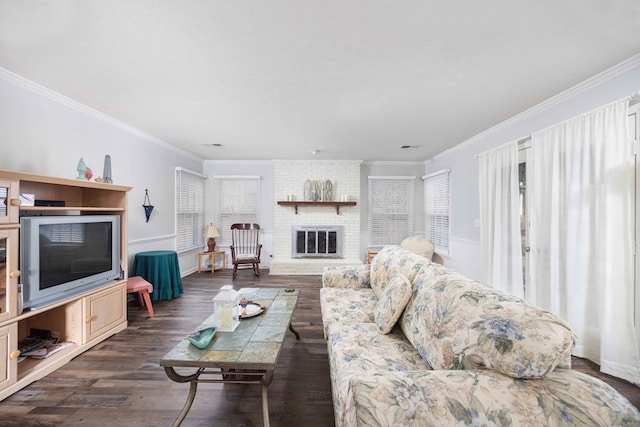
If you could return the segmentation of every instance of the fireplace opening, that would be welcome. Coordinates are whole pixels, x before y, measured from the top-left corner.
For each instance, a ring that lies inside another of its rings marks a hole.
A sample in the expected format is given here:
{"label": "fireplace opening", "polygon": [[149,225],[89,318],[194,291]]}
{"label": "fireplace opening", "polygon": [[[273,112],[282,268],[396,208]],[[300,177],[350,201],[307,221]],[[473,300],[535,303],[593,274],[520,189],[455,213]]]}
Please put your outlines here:
{"label": "fireplace opening", "polygon": [[304,226],[298,225],[292,227],[292,258],[342,258],[342,226]]}

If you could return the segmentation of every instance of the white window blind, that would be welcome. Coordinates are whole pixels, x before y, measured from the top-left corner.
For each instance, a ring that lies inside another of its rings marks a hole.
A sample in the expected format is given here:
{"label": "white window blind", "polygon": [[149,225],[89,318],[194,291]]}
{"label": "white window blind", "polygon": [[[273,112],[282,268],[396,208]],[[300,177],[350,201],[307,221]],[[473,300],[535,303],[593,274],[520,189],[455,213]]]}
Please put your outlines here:
{"label": "white window blind", "polygon": [[415,177],[385,177],[369,176],[368,213],[369,246],[398,245],[404,239],[414,233],[414,187]]}
{"label": "white window blind", "polygon": [[424,189],[425,235],[434,244],[436,252],[442,255],[449,255],[449,220],[450,216],[449,197],[450,170],[446,169],[423,177]]}
{"label": "white window blind", "polygon": [[221,236],[217,241],[221,245],[231,245],[231,225],[235,223],[259,223],[258,216],[258,211],[260,195],[260,176],[245,177],[226,176],[224,177],[214,177],[217,206],[217,223]]}
{"label": "white window blind", "polygon": [[203,245],[203,233],[205,224],[204,213],[204,177],[181,168],[177,168],[175,185],[176,189],[176,243],[177,251],[183,251],[195,248]]}

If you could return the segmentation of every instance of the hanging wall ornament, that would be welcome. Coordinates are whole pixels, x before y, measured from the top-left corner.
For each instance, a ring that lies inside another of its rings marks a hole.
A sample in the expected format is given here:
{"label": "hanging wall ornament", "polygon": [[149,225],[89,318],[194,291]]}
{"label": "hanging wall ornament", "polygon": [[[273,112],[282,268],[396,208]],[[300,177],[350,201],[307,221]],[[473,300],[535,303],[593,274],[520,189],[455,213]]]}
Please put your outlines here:
{"label": "hanging wall ornament", "polygon": [[145,198],[143,203],[143,207],[145,211],[146,221],[147,223],[149,220],[152,212],[155,206],[151,205],[148,193],[148,189],[145,189]]}

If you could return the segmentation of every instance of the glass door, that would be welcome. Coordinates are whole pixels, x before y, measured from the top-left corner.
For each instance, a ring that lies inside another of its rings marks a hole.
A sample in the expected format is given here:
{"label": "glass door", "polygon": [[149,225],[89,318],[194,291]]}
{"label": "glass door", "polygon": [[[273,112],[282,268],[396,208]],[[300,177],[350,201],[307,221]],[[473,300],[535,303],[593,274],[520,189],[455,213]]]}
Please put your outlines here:
{"label": "glass door", "polygon": [[0,321],[6,320],[17,315],[18,283],[19,271],[17,267],[17,245],[18,233],[17,229],[12,229],[4,230],[0,229]]}
{"label": "glass door", "polygon": [[19,209],[20,204],[18,190],[18,182],[16,181],[4,179],[0,179],[0,223],[18,223]]}

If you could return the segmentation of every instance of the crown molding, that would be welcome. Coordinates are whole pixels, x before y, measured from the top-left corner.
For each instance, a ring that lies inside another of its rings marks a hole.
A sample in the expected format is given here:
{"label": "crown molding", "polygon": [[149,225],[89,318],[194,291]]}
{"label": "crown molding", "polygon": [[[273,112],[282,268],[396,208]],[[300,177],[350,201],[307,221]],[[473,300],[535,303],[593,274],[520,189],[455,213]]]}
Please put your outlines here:
{"label": "crown molding", "polygon": [[636,54],[630,58],[586,80],[542,102],[498,124],[462,142],[457,145],[438,154],[429,159],[425,160],[424,164],[441,159],[484,138],[491,135],[542,112],[598,87],[606,83],[640,67],[640,54]]}
{"label": "crown molding", "polygon": [[166,149],[190,158],[194,160],[202,162],[202,159],[192,154],[138,129],[101,112],[27,79],[6,69],[0,67],[0,79],[8,83],[19,87],[46,98],[56,103],[111,126],[126,132],[134,136],[161,146]]}

